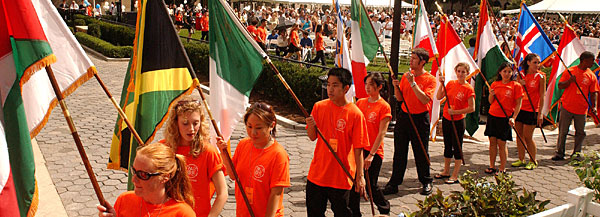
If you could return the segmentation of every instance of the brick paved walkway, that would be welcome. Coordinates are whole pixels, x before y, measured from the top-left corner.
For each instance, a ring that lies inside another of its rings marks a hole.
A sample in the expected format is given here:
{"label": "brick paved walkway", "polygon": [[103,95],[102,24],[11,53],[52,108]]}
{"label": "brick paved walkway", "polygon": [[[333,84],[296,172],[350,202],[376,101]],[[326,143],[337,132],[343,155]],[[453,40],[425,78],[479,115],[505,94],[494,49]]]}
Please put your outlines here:
{"label": "brick paved walkway", "polygon": [[[93,78],[81,87],[66,100],[105,197],[110,203],[114,203],[117,196],[126,190],[126,177],[125,172],[105,169],[114,126],[117,113],[96,82]],[[96,207],[98,203],[72,138],[59,108],[55,108],[47,125],[37,137],[37,141],[45,159],[48,170],[69,216],[92,216],[97,214]],[[566,161],[554,162],[550,160],[556,139],[556,132],[547,132],[549,143],[544,144],[541,137],[536,137],[540,167],[532,171],[521,169],[507,168],[518,185],[538,192],[538,199],[549,199],[552,207],[565,203],[567,191],[580,186],[572,167]],[[285,190],[284,203],[286,216],[306,216],[304,199],[306,178],[315,143],[309,141],[304,130],[296,130],[278,126],[278,140],[286,149],[290,157],[290,173],[292,186]],[[399,194],[387,196],[392,205],[392,217],[403,211],[417,210],[416,202],[425,198],[418,194],[421,186],[417,179],[414,159],[410,153],[407,173]],[[127,62],[105,62],[91,57],[98,69],[100,75],[115,97],[119,98]],[[464,149],[467,165],[463,169],[482,171],[487,167],[489,161],[487,143],[466,143]],[[384,141],[386,154],[378,185],[385,185],[391,174],[393,147],[393,140],[387,137]],[[443,143],[430,143],[430,151],[432,166],[432,175],[439,173],[443,167]],[[584,151],[600,149],[600,129],[592,128],[587,130]],[[229,199],[221,216],[235,216],[234,183],[228,180],[229,190]],[[447,194],[451,191],[461,189],[459,185],[447,185],[436,179],[434,186]],[[242,125],[238,125],[232,139],[234,144],[245,135]],[[514,142],[509,142],[509,162],[514,162],[517,154]],[[364,215],[371,215],[368,202],[363,201],[361,207]],[[567,141],[567,155],[572,149],[572,138]],[[162,132],[159,132],[157,138],[162,138]],[[333,216],[329,210],[327,216]]]}

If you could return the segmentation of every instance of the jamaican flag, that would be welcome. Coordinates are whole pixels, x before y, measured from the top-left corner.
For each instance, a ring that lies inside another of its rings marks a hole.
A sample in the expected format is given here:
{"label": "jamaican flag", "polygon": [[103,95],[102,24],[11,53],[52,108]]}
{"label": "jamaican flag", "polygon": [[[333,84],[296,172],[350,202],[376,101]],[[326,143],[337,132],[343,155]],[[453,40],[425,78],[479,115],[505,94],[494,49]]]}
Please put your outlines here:
{"label": "jamaican flag", "polygon": [[[179,97],[190,93],[197,84],[195,77],[191,74],[192,70],[189,66],[186,54],[175,30],[166,8],[162,0],[146,0],[139,3],[136,27],[136,35],[134,43],[134,52],[130,62],[123,86],[120,103],[128,118],[143,141],[147,143],[152,141],[157,131],[166,120],[169,109]],[[135,157],[136,149],[139,145],[122,119],[118,117],[116,123],[110,151],[108,168],[128,170]],[[132,190],[131,172],[129,174],[130,180],[127,188]]]}

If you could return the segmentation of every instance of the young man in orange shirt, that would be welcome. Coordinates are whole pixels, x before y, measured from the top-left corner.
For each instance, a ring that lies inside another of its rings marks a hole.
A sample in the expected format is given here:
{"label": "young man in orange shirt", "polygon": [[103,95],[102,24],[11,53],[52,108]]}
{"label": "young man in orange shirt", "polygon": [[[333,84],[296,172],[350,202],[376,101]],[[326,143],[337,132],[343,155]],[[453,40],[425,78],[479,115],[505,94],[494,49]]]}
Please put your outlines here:
{"label": "young man in orange shirt", "polygon": [[[568,71],[563,72],[558,85],[559,89],[565,89],[561,99],[562,107],[560,112],[559,125],[559,135],[557,142],[555,156],[551,159],[555,161],[563,160],[565,155],[565,147],[566,137],[572,120],[574,120],[575,134],[575,142],[572,156],[581,151],[583,143],[586,134],[584,130],[588,105],[583,96],[590,96],[591,112],[597,115],[597,110],[596,106],[597,98],[597,94],[600,89],[596,77],[589,68],[594,64],[594,56],[590,51],[585,51],[580,56],[580,61],[579,65],[571,67],[568,69],[573,75],[572,77]],[[577,86],[577,84],[582,89],[583,97]]]}
{"label": "young man in orange shirt", "polygon": [[258,43],[261,48],[265,51],[266,51],[266,44],[263,42],[266,42],[267,32],[266,28],[267,24],[267,20],[266,19],[262,19],[259,26],[256,30],[256,35],[259,40],[257,40]]}
{"label": "young man in orange shirt", "polygon": [[[395,79],[393,80],[395,96],[401,108],[398,113],[397,120],[394,131],[394,152],[392,176],[384,188],[384,194],[394,194],[398,192],[398,185],[402,184],[407,164],[408,146],[409,142],[411,143],[417,169],[419,180],[423,186],[421,194],[426,195],[430,194],[432,190],[432,179],[430,175],[430,167],[427,161],[428,155],[428,143],[430,122],[429,121],[429,111],[431,110],[433,93],[435,89],[436,83],[435,77],[428,72],[424,70],[424,65],[428,62],[429,58],[428,52],[424,49],[418,48],[412,51],[410,62],[411,72],[405,73],[399,81]],[[409,110],[424,146],[421,145],[408,116]],[[407,112],[406,107],[409,108]]]}
{"label": "young man in orange shirt", "polygon": [[306,197],[307,215],[313,217],[325,217],[328,199],[331,204],[331,208],[335,216],[352,216],[352,212],[348,205],[350,193],[353,185],[352,179],[348,178],[341,166],[336,160],[321,137],[317,135],[317,126],[331,146],[343,165],[355,179],[355,191],[364,196],[365,182],[363,175],[363,148],[369,144],[366,121],[362,113],[356,105],[346,100],[345,95],[349,89],[353,78],[347,69],[334,68],[328,71],[327,91],[329,98],[318,102],[314,106],[310,117],[306,118],[308,136],[313,141],[317,138],[317,142],[307,178]]}
{"label": "young man in orange shirt", "polygon": [[200,19],[200,29],[202,33],[201,38],[201,40],[205,40],[207,41],[209,40],[208,36],[209,30],[209,16],[208,11],[203,11],[202,16]]}

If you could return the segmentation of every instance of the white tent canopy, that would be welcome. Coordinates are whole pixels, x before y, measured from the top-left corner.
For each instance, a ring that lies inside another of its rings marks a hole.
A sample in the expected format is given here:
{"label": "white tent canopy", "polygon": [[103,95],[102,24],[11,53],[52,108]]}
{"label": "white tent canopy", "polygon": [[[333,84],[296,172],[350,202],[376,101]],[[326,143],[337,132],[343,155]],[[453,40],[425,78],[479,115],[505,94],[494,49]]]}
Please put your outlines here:
{"label": "white tent canopy", "polygon": [[[529,10],[533,13],[563,13],[586,14],[595,14],[600,13],[600,4],[598,0],[544,0],[536,4],[528,6]],[[512,14],[519,13],[521,9],[515,9],[511,10],[504,10],[500,13],[508,14]]]}
{"label": "white tent canopy", "polygon": [[[364,5],[367,7],[393,7],[394,5],[394,1],[392,0],[363,0]],[[274,0],[274,2],[284,3],[288,3],[293,4],[293,3],[308,4],[333,4],[333,0]],[[401,7],[404,8],[412,8],[416,7],[416,6],[406,2],[402,1]],[[351,4],[351,0],[339,0],[340,5],[349,5]]]}

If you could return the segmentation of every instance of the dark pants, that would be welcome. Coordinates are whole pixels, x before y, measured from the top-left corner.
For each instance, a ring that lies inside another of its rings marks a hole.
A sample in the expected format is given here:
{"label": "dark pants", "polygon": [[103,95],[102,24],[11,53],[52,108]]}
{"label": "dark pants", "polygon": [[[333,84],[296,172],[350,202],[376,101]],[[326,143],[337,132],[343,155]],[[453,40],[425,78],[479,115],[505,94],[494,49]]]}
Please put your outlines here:
{"label": "dark pants", "polygon": [[408,146],[409,142],[411,143],[419,180],[423,185],[431,183],[432,179],[430,175],[430,167],[427,162],[426,155],[428,158],[429,124],[429,116],[428,112],[417,114],[412,114],[412,116],[420,136],[423,143],[424,151],[421,145],[412,126],[407,113],[403,112],[399,107],[398,117],[394,131],[394,149],[393,168],[392,175],[387,185],[396,186],[402,184],[407,164]]}
{"label": "dark pants", "polygon": [[322,65],[325,66],[326,66],[325,56],[324,55],[324,51],[322,50],[316,52],[316,56],[312,61],[311,59],[310,63],[315,63],[319,61],[320,60]]}
{"label": "dark pants", "polygon": [[[463,141],[463,137],[465,130],[465,121],[463,117],[463,119],[454,121],[454,126],[452,124],[452,121],[448,120],[444,117],[442,123],[442,128],[444,139],[444,158],[450,158],[454,157],[455,160],[463,159],[461,157],[460,151],[462,148]],[[457,143],[456,135],[454,133],[454,128],[455,125],[459,143]],[[459,149],[459,145],[460,147],[461,149]]]}
{"label": "dark pants", "polygon": [[[276,55],[278,56],[286,56],[288,52],[287,49],[288,51],[287,47],[281,47],[277,46],[276,51]],[[281,52],[281,55],[280,54]]]}
{"label": "dark pants", "polygon": [[574,114],[570,112],[563,108],[562,107],[560,111],[559,124],[559,134],[558,138],[555,152],[555,156],[561,157],[565,157],[565,145],[568,132],[572,121],[574,122],[575,134],[573,154],[581,152],[583,144],[584,139],[586,136],[585,127],[586,115],[584,114],[582,115]]}
{"label": "dark pants", "polygon": [[352,216],[352,212],[348,206],[350,193],[351,190],[338,189],[329,187],[325,187],[319,186],[307,180],[306,191],[306,196],[307,216],[312,217],[325,217],[325,214],[327,206],[327,201],[331,202],[331,209],[334,213],[334,217],[348,217]]}
{"label": "dark pants", "polygon": [[205,40],[207,41],[209,40],[208,35],[209,37],[209,31],[202,31],[201,40]]}
{"label": "dark pants", "polygon": [[[379,155],[375,155],[371,164],[368,171],[372,194],[374,204],[376,205],[378,209],[380,214],[389,214],[390,208],[390,204],[388,200],[386,200],[381,189],[378,188],[378,180],[381,167],[382,163],[382,159]],[[361,216],[360,207],[360,195],[353,190],[351,190],[350,195],[349,206],[352,211],[353,216],[357,217]],[[363,156],[368,156],[370,152],[364,149]]]}

